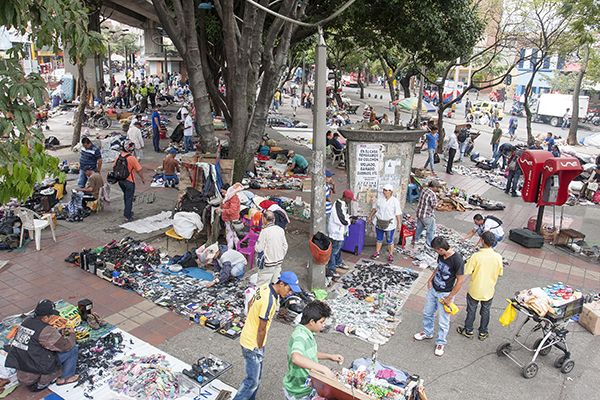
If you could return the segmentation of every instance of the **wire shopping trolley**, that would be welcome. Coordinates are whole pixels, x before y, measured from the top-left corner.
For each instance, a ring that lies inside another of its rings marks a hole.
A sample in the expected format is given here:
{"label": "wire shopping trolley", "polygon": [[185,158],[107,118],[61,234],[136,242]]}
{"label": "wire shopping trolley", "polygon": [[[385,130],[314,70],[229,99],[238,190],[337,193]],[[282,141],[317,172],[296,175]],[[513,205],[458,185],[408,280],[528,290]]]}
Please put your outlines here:
{"label": "wire shopping trolley", "polygon": [[[511,341],[503,343],[497,347],[496,354],[500,357],[506,356],[520,367],[524,378],[530,379],[535,377],[540,367],[536,362],[538,356],[547,356],[554,347],[564,353],[556,358],[553,365],[563,373],[568,375],[573,369],[576,363],[571,358],[571,353],[567,343],[568,325],[572,317],[581,313],[585,299],[581,297],[554,309],[554,313],[547,313],[545,317],[540,317],[537,313],[515,299],[511,299],[511,303],[516,310],[525,316],[525,318]],[[529,362],[522,362],[511,353],[520,348],[534,354]],[[528,331],[523,328],[531,323],[536,324]],[[531,345],[534,336],[538,336]]]}

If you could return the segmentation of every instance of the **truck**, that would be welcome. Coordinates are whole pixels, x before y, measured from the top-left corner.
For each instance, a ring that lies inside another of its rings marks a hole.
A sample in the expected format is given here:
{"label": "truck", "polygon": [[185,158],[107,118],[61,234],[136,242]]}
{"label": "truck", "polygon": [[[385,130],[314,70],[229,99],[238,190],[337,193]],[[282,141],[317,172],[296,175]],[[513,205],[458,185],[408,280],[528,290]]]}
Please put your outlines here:
{"label": "truck", "polygon": [[[540,96],[537,102],[537,107],[534,113],[534,121],[539,122],[548,123],[556,127],[562,124],[564,115],[568,112],[570,117],[572,113],[572,104],[573,100],[572,95],[552,93],[545,93]],[[589,104],[589,96],[579,96],[579,118],[583,119],[586,116]]]}

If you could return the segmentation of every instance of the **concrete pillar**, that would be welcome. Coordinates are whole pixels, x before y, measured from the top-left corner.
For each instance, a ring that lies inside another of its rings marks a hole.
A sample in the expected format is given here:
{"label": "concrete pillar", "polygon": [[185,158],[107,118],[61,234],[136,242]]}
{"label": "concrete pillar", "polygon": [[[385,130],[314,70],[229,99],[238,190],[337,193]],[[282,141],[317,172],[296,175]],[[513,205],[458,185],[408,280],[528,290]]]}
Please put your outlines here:
{"label": "concrete pillar", "polygon": [[160,44],[162,39],[161,40],[161,36],[156,28],[157,24],[153,21],[149,20],[144,24],[144,50],[143,54],[144,58],[148,55],[157,55],[161,53],[161,48]]}
{"label": "concrete pillar", "polygon": [[[84,68],[84,73],[88,89],[92,90],[96,97],[97,96],[100,88],[103,84],[103,77],[102,56],[94,55],[96,56],[89,57]],[[76,81],[79,79],[77,65],[71,63],[68,54],[68,46],[65,45],[64,53],[65,55],[64,59],[65,71],[67,73],[71,73]]]}

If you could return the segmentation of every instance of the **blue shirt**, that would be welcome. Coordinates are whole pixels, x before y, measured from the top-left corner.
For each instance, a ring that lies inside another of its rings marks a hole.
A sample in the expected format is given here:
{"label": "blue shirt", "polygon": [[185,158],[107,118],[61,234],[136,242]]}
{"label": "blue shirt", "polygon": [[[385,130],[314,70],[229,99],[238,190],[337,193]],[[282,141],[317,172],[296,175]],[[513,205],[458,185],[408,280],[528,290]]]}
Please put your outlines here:
{"label": "blue shirt", "polygon": [[[152,128],[160,128],[160,114],[157,112],[159,111],[153,111],[152,116],[151,114],[152,124]],[[158,121],[158,126],[155,122],[155,117]]]}
{"label": "blue shirt", "polygon": [[427,146],[428,149],[436,149],[437,147],[437,134],[435,134],[435,135],[430,132],[426,134]]}
{"label": "blue shirt", "polygon": [[545,144],[546,142],[548,147],[547,149],[548,151],[552,151],[552,147],[555,143],[555,141],[553,137],[548,137],[544,140]]}
{"label": "blue shirt", "polygon": [[80,152],[80,169],[84,171],[86,167],[92,167],[97,171],[97,162],[102,158],[101,153],[98,147],[92,144],[92,146],[89,150],[82,146]]}

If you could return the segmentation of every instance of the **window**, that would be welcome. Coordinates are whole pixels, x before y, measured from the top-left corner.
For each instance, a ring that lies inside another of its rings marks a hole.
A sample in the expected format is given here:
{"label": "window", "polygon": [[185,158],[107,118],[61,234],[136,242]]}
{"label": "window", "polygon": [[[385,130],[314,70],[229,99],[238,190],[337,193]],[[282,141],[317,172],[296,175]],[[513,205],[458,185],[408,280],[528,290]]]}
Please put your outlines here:
{"label": "window", "polygon": [[520,60],[518,66],[520,69],[524,68],[524,61],[525,53],[525,49],[521,49],[520,52]]}
{"label": "window", "polygon": [[565,60],[560,56],[558,56],[556,69],[558,70],[562,70],[564,68],[565,64]]}
{"label": "window", "polygon": [[537,56],[538,51],[537,49],[533,49],[531,55],[530,63],[531,65],[531,69],[533,69],[537,62],[538,61]]}
{"label": "window", "polygon": [[550,57],[546,56],[543,61],[542,69],[549,70],[550,68]]}

